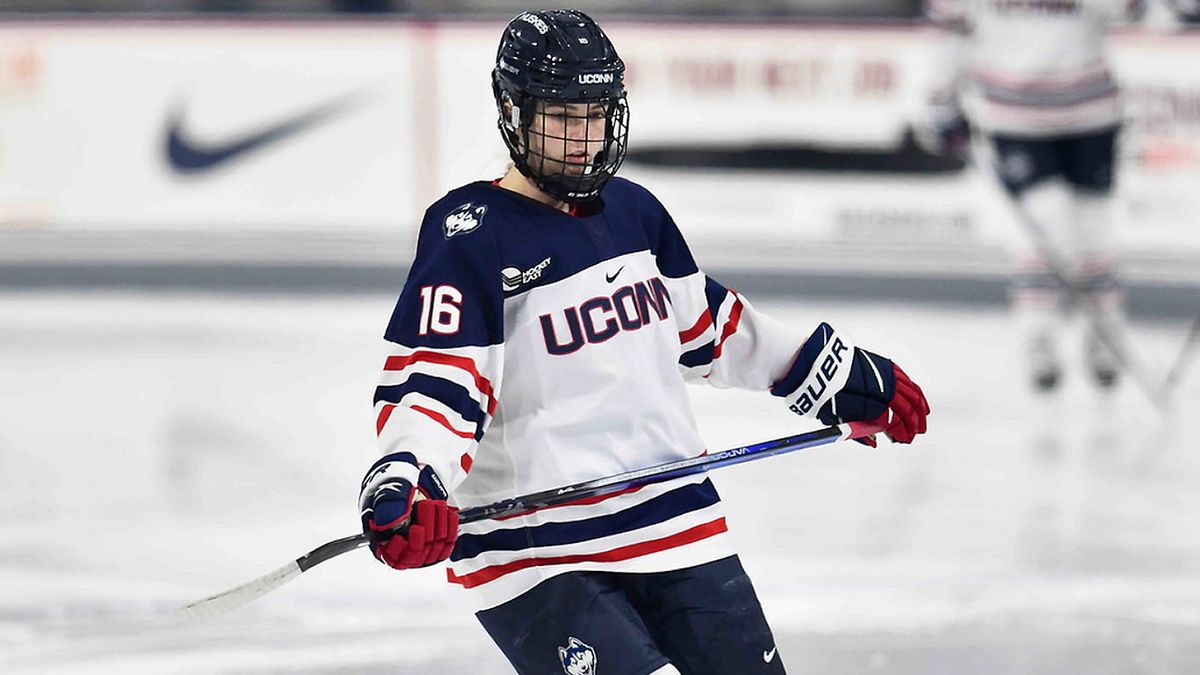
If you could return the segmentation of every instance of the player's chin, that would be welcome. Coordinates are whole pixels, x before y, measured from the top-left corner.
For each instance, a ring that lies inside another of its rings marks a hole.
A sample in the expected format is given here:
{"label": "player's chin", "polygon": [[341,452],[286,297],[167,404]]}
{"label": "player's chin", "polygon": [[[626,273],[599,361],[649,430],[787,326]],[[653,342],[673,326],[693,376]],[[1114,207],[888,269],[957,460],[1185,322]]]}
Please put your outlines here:
{"label": "player's chin", "polygon": [[558,159],[552,159],[546,158],[534,166],[540,176],[551,176],[564,174],[569,172],[569,165]]}

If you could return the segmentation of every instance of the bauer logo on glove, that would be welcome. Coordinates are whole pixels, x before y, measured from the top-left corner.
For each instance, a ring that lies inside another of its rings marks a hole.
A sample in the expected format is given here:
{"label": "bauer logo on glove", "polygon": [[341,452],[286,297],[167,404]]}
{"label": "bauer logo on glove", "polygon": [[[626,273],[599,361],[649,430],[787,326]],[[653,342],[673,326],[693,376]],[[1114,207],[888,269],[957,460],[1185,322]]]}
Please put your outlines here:
{"label": "bauer logo on glove", "polygon": [[[917,435],[926,432],[926,418],[930,410],[924,394],[902,369],[886,358],[856,347],[848,337],[835,331],[828,323],[822,323],[801,347],[790,369],[771,389],[771,393],[788,401],[790,410],[802,415],[812,416],[829,425],[850,422],[874,422],[895,442],[910,443]],[[875,448],[874,436],[857,440]]]}

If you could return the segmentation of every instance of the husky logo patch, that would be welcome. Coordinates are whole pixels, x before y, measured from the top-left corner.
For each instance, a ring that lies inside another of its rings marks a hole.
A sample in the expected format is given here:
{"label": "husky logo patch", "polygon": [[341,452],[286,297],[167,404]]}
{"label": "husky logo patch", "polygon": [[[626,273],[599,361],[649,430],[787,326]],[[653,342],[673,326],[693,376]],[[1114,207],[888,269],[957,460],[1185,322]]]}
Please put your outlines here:
{"label": "husky logo patch", "polygon": [[1014,152],[1003,157],[1001,161],[1000,172],[1006,179],[1013,183],[1024,183],[1033,175],[1035,168],[1033,159],[1028,154],[1021,152]]}
{"label": "husky logo patch", "polygon": [[469,202],[456,208],[447,215],[444,221],[444,232],[447,239],[460,234],[466,234],[480,227],[487,208],[486,205],[477,205]]}
{"label": "husky logo patch", "polygon": [[575,637],[569,637],[568,646],[558,648],[559,656],[565,672],[569,675],[595,675],[597,658],[593,648]]}

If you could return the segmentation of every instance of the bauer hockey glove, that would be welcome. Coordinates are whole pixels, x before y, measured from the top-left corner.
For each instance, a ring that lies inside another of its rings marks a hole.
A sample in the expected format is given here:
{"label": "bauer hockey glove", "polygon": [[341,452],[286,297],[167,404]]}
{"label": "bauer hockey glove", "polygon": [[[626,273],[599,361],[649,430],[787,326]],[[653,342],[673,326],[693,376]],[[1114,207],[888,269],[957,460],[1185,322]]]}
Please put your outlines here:
{"label": "bauer hockey glove", "polygon": [[[794,413],[814,417],[829,425],[855,421],[876,423],[896,443],[911,443],[915,436],[926,431],[926,417],[931,411],[922,391],[902,370],[888,359],[856,347],[843,335],[837,332],[828,323],[822,323],[804,343],[789,370],[770,390],[773,395],[785,398]],[[873,447],[877,444],[872,436],[856,440]]]}
{"label": "bauer hockey glove", "polygon": [[420,465],[411,453],[403,452],[386,455],[377,461],[363,479],[359,500],[363,530],[369,537],[371,550],[377,559],[393,568],[404,569],[428,566],[446,559],[450,554],[456,541],[459,521],[458,509],[447,505],[448,494],[440,479],[431,467]]}

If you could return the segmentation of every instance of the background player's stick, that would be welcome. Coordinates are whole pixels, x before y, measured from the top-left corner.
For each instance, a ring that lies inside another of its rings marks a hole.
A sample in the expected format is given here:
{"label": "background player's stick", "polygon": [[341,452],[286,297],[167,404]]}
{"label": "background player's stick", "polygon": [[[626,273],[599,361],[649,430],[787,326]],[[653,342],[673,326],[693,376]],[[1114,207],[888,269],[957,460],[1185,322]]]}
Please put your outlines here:
{"label": "background player's stick", "polygon": [[1197,315],[1175,361],[1168,372],[1165,381],[1164,388],[1169,395],[1179,382],[1187,365],[1196,349],[1200,344],[1200,316]]}
{"label": "background player's stick", "polygon": [[[1035,247],[1047,264],[1049,274],[1066,289],[1073,306],[1081,307],[1097,336],[1109,348],[1121,369],[1131,377],[1157,409],[1165,412],[1170,400],[1168,387],[1152,378],[1142,362],[1129,346],[1119,326],[1113,324],[1099,308],[1096,300],[1069,274],[1070,266],[1054,244],[1047,230],[1019,200],[1005,194],[1004,201],[1009,204],[1018,220],[1033,239]],[[984,174],[990,176],[1001,191],[1006,191],[1000,176],[998,159],[988,141],[973,134],[969,143],[972,160]]]}
{"label": "background player's stick", "polygon": [[[525,495],[483,506],[466,509],[460,512],[460,524],[520,514],[542,508],[698,473],[725,466],[828,444],[841,440],[862,438],[880,432],[880,427],[867,423],[852,422],[709,454]],[[279,587],[320,563],[368,544],[366,534],[359,534],[326,543],[280,568],[240,586],[186,605],[179,612],[189,618],[208,618],[243,605]]]}

